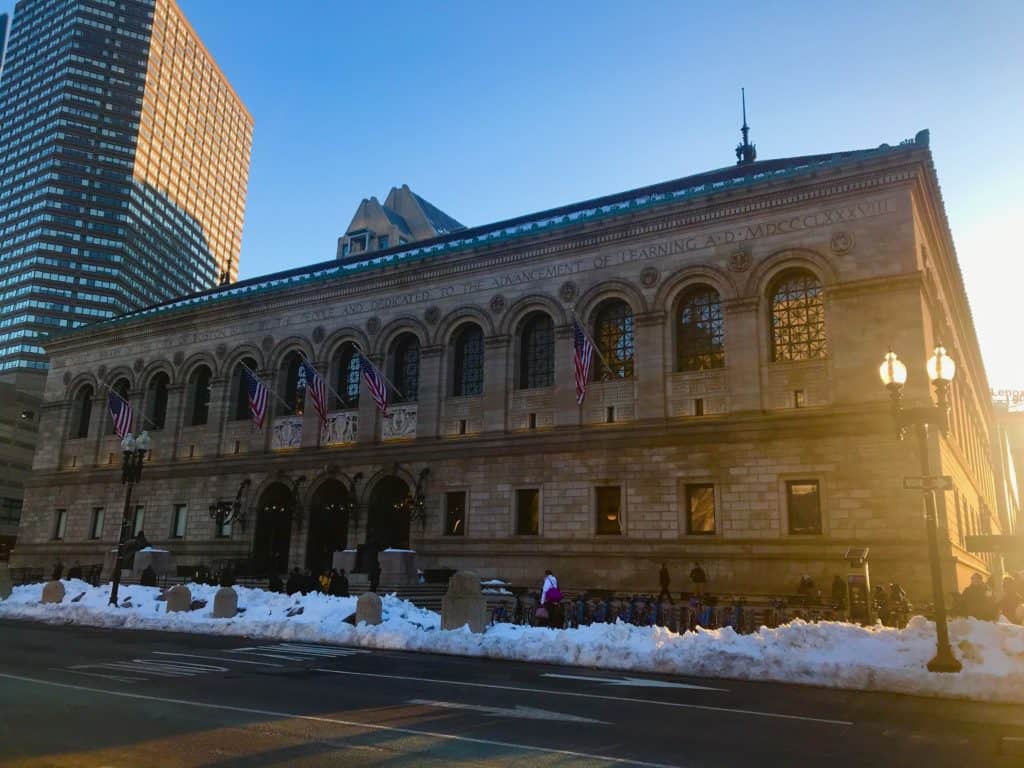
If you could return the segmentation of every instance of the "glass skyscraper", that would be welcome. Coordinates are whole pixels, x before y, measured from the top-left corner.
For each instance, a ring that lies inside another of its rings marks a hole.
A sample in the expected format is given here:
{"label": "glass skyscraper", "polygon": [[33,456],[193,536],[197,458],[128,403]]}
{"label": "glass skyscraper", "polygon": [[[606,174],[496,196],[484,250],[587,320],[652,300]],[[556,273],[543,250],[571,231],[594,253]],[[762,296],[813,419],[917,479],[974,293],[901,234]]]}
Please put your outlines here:
{"label": "glass skyscraper", "polygon": [[236,280],[254,121],[173,0],[20,0],[16,5],[0,88],[0,375],[46,368],[42,339],[49,334]]}

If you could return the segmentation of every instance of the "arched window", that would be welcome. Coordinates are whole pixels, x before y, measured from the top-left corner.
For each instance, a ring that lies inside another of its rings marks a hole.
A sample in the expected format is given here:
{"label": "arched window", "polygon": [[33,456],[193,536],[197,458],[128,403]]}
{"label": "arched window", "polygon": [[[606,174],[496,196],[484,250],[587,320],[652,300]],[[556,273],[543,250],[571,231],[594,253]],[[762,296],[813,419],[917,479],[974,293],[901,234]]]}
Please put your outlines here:
{"label": "arched window", "polygon": [[145,405],[146,423],[139,429],[158,430],[164,429],[167,411],[169,378],[166,373],[160,372],[151,378],[146,392]]}
{"label": "arched window", "polygon": [[700,371],[724,367],[724,340],[721,301],[718,292],[708,286],[700,285],[691,288],[684,292],[679,302],[677,317],[677,371]]}
{"label": "arched window", "polygon": [[520,335],[520,354],[519,389],[539,388],[552,386],[554,381],[554,354],[555,350],[553,320],[546,314],[538,312],[528,316],[523,323]]}
{"label": "arched window", "polygon": [[480,327],[474,324],[470,324],[461,329],[455,338],[454,347],[453,395],[458,396],[480,395],[483,391],[484,361],[484,352],[483,333]]}
{"label": "arched window", "polygon": [[278,415],[302,415],[304,407],[305,391],[306,384],[304,373],[301,368],[302,356],[298,351],[292,351],[287,354],[280,365],[278,386],[281,399],[277,404]]}
{"label": "arched window", "polygon": [[78,439],[88,437],[91,420],[92,403],[94,392],[92,386],[86,385],[78,391],[73,401],[71,439]]}
{"label": "arched window", "polygon": [[189,380],[188,394],[190,403],[189,425],[194,426],[205,425],[208,420],[209,412],[211,371],[207,366],[203,365],[196,368],[192,373]]}
{"label": "arched window", "polygon": [[[125,377],[115,382],[111,389],[114,394],[126,402],[129,402],[130,383]],[[109,419],[107,431],[111,435],[116,434],[116,431],[113,419],[109,416],[109,407],[105,409]],[[130,430],[135,428],[134,424],[128,426]]]}
{"label": "arched window", "polygon": [[251,418],[248,389],[246,377],[246,368],[255,372],[257,368],[257,362],[252,358],[247,357],[237,364],[232,376],[232,391],[234,395],[232,407],[232,416],[234,420],[246,420]]}
{"label": "arched window", "polygon": [[770,293],[772,357],[776,361],[793,361],[822,359],[826,357],[824,302],[821,284],[813,274],[805,270],[794,270],[785,273],[776,280]]}
{"label": "arched window", "polygon": [[392,380],[396,388],[402,394],[400,400],[406,402],[415,402],[418,398],[418,388],[420,368],[420,346],[418,338],[414,334],[406,333],[398,337],[392,345]]}
{"label": "arched window", "polygon": [[594,342],[603,359],[595,360],[592,365],[592,375],[594,379],[610,378],[629,378],[633,377],[634,339],[634,318],[631,308],[623,300],[611,299],[602,303],[595,314],[594,331]]}
{"label": "arched window", "polygon": [[342,399],[330,394],[335,408],[353,409],[358,407],[360,391],[361,371],[359,355],[354,344],[350,343],[345,343],[338,352],[333,368],[334,376],[333,387]]}

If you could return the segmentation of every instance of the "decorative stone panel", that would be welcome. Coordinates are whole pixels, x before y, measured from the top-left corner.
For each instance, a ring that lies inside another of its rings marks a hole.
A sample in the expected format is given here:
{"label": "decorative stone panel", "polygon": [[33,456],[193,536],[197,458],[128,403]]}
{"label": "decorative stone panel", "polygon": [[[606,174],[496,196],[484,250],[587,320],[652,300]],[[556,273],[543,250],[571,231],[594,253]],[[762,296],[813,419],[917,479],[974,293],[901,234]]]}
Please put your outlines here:
{"label": "decorative stone panel", "polygon": [[300,447],[302,442],[303,420],[302,416],[285,416],[276,418],[272,423],[271,448],[275,450],[296,449]]}
{"label": "decorative stone panel", "polygon": [[387,414],[382,418],[381,435],[383,440],[415,438],[417,429],[417,416],[418,408],[416,404],[389,406]]}
{"label": "decorative stone panel", "polygon": [[354,410],[329,412],[327,419],[321,430],[321,445],[342,445],[355,443],[358,435],[358,411]]}

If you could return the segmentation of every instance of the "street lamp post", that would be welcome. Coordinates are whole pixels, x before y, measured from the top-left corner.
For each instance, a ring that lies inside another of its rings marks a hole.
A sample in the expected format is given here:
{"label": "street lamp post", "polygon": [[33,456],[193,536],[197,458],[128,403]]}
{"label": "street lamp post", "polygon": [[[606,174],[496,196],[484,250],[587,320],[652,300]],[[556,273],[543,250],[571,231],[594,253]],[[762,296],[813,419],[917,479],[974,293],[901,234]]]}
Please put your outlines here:
{"label": "street lamp post", "polygon": [[924,485],[925,520],[928,543],[933,597],[935,608],[936,638],[937,648],[935,657],[926,665],[931,672],[960,672],[962,666],[950,647],[938,539],[938,525],[928,446],[928,429],[933,426],[943,435],[948,433],[949,385],[956,373],[956,365],[940,343],[925,366],[937,396],[937,405],[905,409],[902,406],[902,391],[907,378],[907,368],[893,351],[888,352],[879,370],[880,377],[890,394],[898,438],[902,440],[907,430],[913,429],[916,436]]}
{"label": "street lamp post", "polygon": [[112,579],[112,586],[109,605],[118,606],[118,592],[125,545],[131,525],[130,513],[132,492],[134,484],[140,481],[144,459],[149,449],[150,437],[144,429],[136,439],[130,432],[126,434],[121,443],[123,456],[122,475],[122,482],[126,487],[123,513]]}

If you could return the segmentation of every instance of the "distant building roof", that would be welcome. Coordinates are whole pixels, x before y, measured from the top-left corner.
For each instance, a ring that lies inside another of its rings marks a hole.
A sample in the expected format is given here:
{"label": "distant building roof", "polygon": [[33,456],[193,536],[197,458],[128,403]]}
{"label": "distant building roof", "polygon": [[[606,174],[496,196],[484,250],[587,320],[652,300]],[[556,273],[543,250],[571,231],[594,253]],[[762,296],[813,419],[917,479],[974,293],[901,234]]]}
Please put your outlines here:
{"label": "distant building roof", "polygon": [[343,258],[368,251],[385,250],[393,246],[431,239],[455,232],[465,230],[465,226],[412,191],[407,185],[392,188],[383,204],[375,197],[364,199],[360,204],[344,235],[338,241],[337,258]]}
{"label": "distant building roof", "polygon": [[[473,228],[467,228],[450,219],[460,229],[423,241],[411,242],[366,254],[360,254],[240,281],[233,284],[144,309],[86,327],[93,328],[217,301],[253,295],[294,286],[302,283],[335,280],[397,264],[438,258],[481,245],[491,245],[587,222],[629,214],[680,201],[815,173],[861,160],[929,147],[928,131],[924,130],[895,147],[884,143],[876,148],[760,161],[732,166]],[[403,186],[401,190],[393,189],[392,194],[409,191],[400,198],[413,198],[425,219],[431,219],[421,199]],[[363,201],[350,229],[355,226],[365,203],[382,207],[374,200]],[[408,225],[414,216],[401,216]],[[400,205],[390,194],[388,200]],[[428,203],[430,209],[442,213]]]}

